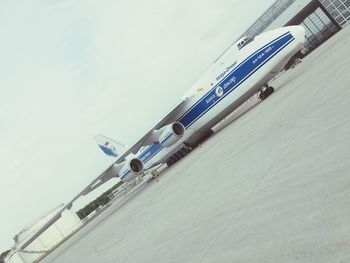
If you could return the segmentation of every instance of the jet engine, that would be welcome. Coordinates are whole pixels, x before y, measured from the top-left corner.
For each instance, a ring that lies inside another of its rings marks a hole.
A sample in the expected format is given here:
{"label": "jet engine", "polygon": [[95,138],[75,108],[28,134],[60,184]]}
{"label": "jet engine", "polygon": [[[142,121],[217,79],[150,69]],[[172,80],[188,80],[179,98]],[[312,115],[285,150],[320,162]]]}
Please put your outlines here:
{"label": "jet engine", "polygon": [[166,147],[168,147],[174,144],[184,135],[185,129],[182,123],[178,122],[174,122],[174,123],[168,125],[159,130],[160,134],[158,138],[158,142],[161,146]]}
{"label": "jet engine", "polygon": [[123,163],[113,165],[113,173],[123,181],[128,182],[134,179],[138,175],[142,173],[144,168],[144,165],[142,161],[138,158],[132,158],[132,159],[124,161]]}

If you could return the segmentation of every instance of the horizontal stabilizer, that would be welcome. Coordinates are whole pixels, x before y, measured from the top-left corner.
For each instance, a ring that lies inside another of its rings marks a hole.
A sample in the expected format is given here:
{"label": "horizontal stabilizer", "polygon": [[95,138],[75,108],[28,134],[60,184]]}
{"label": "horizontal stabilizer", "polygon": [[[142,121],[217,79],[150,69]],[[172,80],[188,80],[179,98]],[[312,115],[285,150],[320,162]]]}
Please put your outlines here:
{"label": "horizontal stabilizer", "polygon": [[126,146],[112,139],[102,135],[96,135],[94,138],[101,150],[107,155],[112,157],[116,157],[120,155],[122,152],[126,150]]}

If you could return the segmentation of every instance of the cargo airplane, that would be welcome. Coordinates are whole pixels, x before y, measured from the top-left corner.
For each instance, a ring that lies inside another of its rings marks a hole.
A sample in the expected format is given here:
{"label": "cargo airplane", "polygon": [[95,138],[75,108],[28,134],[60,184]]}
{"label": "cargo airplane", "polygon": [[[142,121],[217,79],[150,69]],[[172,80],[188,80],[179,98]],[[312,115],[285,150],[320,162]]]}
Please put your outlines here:
{"label": "cargo airplane", "polygon": [[[193,146],[203,137],[207,135],[211,128],[257,92],[261,101],[273,93],[274,89],[268,85],[269,81],[281,71],[287,63],[303,46],[306,32],[302,26],[290,26],[269,31],[253,37],[244,37],[233,44],[218,58],[210,68],[185,95],[177,105],[156,125],[132,146],[121,151],[112,140],[100,136],[99,145],[106,154],[114,157],[113,163],[62,209],[70,208],[75,200],[81,196],[85,195],[112,178],[118,177],[125,182],[131,181],[145,170],[166,162],[186,145]],[[60,217],[60,212],[22,246],[24,247]]]}
{"label": "cargo airplane", "polygon": [[116,157],[115,161],[97,178],[85,189],[85,193],[89,192],[111,178],[118,177],[125,182],[129,182],[145,170],[158,164],[168,162],[170,158],[183,149],[185,145],[194,146],[202,137],[207,135],[211,128],[257,92],[261,101],[273,93],[274,88],[266,84],[282,70],[287,63],[303,46],[306,32],[302,26],[290,26],[266,32],[254,37],[244,37],[236,42],[220,56],[206,73],[195,84],[185,95],[177,106],[172,110],[156,125],[136,143],[119,156],[112,144],[108,139],[98,145],[106,154]]}

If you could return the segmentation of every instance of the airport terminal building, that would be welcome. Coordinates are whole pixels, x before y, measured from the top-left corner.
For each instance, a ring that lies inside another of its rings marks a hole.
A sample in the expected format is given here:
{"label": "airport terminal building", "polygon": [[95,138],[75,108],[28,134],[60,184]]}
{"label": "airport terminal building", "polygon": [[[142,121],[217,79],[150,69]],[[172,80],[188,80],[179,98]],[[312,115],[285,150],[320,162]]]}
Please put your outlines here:
{"label": "airport terminal building", "polygon": [[278,0],[262,15],[258,19],[243,35],[256,35],[264,31],[266,31],[283,26],[296,25],[302,25],[306,30],[306,46],[309,52],[313,50],[350,23],[350,0]]}

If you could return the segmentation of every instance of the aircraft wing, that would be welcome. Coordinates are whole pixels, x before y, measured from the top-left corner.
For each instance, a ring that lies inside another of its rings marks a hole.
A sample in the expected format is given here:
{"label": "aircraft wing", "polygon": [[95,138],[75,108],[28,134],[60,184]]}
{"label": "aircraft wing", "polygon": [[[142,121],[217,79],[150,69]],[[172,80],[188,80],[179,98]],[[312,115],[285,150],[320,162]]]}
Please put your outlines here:
{"label": "aircraft wing", "polygon": [[177,104],[175,108],[171,111],[158,123],[140,139],[117,159],[116,163],[123,161],[127,155],[128,156],[131,153],[136,154],[142,146],[153,144],[152,138],[152,134],[154,130],[157,130],[177,120],[177,118],[187,103],[189,98],[185,98],[178,104]]}
{"label": "aircraft wing", "polygon": [[76,196],[59,211],[50,221],[41,228],[28,240],[23,244],[21,248],[23,249],[29,245],[37,237],[47,229],[53,224],[61,217],[61,213],[66,209],[70,209],[75,201],[80,197],[87,194],[115,176],[113,169],[114,164],[123,162],[128,155],[132,153],[136,154],[142,146],[144,146],[153,143],[151,139],[153,131],[161,128],[177,120],[180,114],[187,103],[189,98],[185,98],[178,104],[158,123],[138,141],[131,147],[122,154],[105,170],[95,179]]}
{"label": "aircraft wing", "polygon": [[140,139],[132,146],[129,148],[122,154],[104,171],[95,179],[75,198],[69,203],[72,203],[78,198],[82,195],[86,195],[87,194],[113,177],[114,177],[112,170],[114,164],[123,162],[130,153],[135,154],[139,151],[142,146],[149,145],[153,143],[152,138],[152,134],[154,130],[157,130],[177,120],[177,119],[187,103],[189,98],[185,98],[179,103],[158,123]]}

